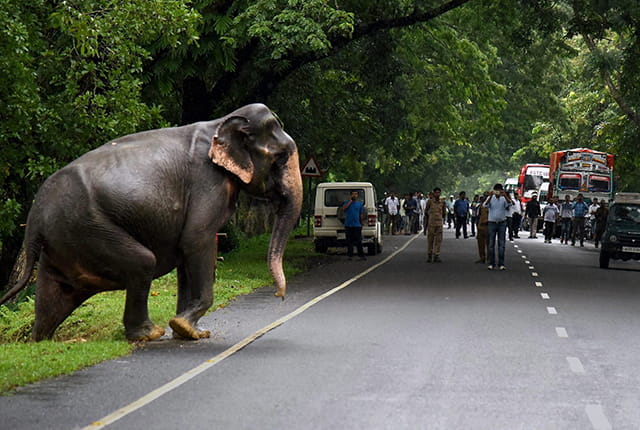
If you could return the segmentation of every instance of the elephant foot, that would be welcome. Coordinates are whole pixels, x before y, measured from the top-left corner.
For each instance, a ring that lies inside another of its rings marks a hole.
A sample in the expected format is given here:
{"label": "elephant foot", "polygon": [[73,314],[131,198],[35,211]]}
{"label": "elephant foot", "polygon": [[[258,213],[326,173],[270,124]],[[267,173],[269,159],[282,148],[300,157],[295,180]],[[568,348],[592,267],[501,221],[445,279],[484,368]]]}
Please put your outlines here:
{"label": "elephant foot", "polygon": [[173,336],[175,339],[196,340],[210,337],[210,331],[207,330],[203,331],[199,331],[190,324],[185,318],[179,317],[175,317],[170,320],[169,324],[173,332]]}
{"label": "elephant foot", "polygon": [[127,332],[126,334],[127,340],[132,341],[152,341],[157,339],[161,337],[165,334],[165,330],[161,327],[156,325],[150,326],[152,327],[137,330],[133,332]]}

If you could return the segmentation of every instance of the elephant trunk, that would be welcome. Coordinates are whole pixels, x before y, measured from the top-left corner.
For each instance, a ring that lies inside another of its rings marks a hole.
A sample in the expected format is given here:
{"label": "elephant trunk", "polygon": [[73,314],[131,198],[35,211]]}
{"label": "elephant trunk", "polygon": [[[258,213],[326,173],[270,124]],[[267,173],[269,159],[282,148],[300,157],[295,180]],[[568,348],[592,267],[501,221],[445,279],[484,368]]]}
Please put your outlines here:
{"label": "elephant trunk", "polygon": [[273,227],[268,254],[268,263],[270,271],[276,283],[276,291],[275,296],[284,298],[286,291],[286,281],[283,270],[283,259],[284,253],[290,233],[296,224],[299,217],[302,205],[303,190],[298,158],[297,150],[294,150],[281,170],[282,177],[279,178],[281,187],[279,199],[276,204],[276,215]]}

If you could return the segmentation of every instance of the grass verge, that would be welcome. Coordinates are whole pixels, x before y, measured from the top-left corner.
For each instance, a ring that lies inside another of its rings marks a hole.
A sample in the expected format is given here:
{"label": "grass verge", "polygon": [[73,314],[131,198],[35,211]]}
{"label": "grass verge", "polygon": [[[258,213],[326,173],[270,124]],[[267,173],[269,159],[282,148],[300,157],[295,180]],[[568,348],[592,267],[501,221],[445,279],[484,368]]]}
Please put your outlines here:
{"label": "grass verge", "polygon": [[[34,304],[31,298],[11,308],[4,306],[0,308],[0,393],[9,393],[13,388],[48,378],[70,373],[87,366],[128,354],[142,345],[126,342],[122,321],[125,299],[123,290],[98,294],[79,307],[57,330],[53,341],[28,343],[34,316]],[[239,248],[225,255],[225,260],[218,263],[214,288],[215,301],[210,311],[226,306],[237,296],[249,293],[257,288],[274,284],[266,263],[269,235],[243,240]],[[156,324],[166,327],[170,318],[175,315],[177,278],[175,271],[154,281],[152,285],[149,300],[150,317]],[[318,257],[309,238],[289,240],[284,264],[285,274],[289,278],[307,268],[312,260]]]}

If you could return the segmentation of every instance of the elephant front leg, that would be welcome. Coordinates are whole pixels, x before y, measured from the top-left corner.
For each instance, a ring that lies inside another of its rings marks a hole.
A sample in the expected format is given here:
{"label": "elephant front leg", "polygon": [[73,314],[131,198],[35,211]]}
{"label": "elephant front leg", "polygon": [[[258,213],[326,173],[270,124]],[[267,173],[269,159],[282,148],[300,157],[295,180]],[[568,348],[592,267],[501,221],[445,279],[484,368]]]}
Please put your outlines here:
{"label": "elephant front leg", "polygon": [[174,338],[195,340],[210,337],[210,332],[206,330],[202,331],[197,329],[197,322],[213,304],[213,286],[215,270],[215,264],[213,260],[213,253],[208,253],[205,257],[187,260],[187,262],[178,268],[178,296],[177,315],[169,322]]}
{"label": "elephant front leg", "polygon": [[148,312],[148,294],[150,287],[150,281],[149,286],[141,289],[136,289],[132,288],[127,290],[126,297],[125,311],[123,320],[125,327],[125,335],[128,340],[133,341],[151,341],[160,338],[165,334],[165,330],[161,327],[155,324],[149,319]]}

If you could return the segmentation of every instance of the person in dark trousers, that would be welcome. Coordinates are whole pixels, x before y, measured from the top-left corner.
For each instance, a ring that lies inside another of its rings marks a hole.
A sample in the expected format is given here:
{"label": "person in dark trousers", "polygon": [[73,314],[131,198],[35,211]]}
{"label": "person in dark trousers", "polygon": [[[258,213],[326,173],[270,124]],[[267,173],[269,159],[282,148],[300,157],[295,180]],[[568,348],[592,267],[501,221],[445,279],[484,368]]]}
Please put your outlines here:
{"label": "person in dark trousers", "polygon": [[366,260],[364,253],[362,242],[362,220],[365,215],[364,207],[361,201],[358,200],[358,190],[351,191],[350,200],[344,202],[343,207],[345,214],[345,229],[347,245],[347,254],[349,259],[353,259],[353,246],[357,248],[358,255],[361,260]]}
{"label": "person in dark trousers", "polygon": [[571,235],[573,212],[572,204],[569,195],[565,195],[565,200],[560,206],[561,232],[561,244],[568,244],[568,241]]}
{"label": "person in dark trousers", "polygon": [[512,211],[512,221],[510,233],[510,238],[519,238],[519,232],[521,224],[522,216],[522,204],[519,196],[517,192],[514,192]]}
{"label": "person in dark trousers", "polygon": [[595,247],[598,248],[603,235],[606,228],[606,221],[608,217],[609,211],[608,207],[607,202],[603,199],[595,213],[596,224],[595,237],[594,236]]}
{"label": "person in dark trousers", "polygon": [[580,192],[576,197],[576,201],[572,205],[574,215],[572,224],[571,245],[575,247],[576,237],[577,237],[580,243],[580,247],[584,247],[584,241],[585,218],[588,214],[589,207],[583,200],[583,196]]}
{"label": "person in dark trousers", "polygon": [[403,208],[405,211],[407,218],[407,224],[405,227],[405,234],[411,234],[416,232],[414,228],[417,220],[418,212],[418,203],[412,194],[408,194],[403,204]]}
{"label": "person in dark trousers", "polygon": [[498,266],[500,270],[505,270],[506,217],[509,206],[513,204],[509,194],[504,191],[502,184],[499,183],[494,185],[493,192],[484,201],[483,206],[489,210],[488,215],[488,258],[489,262],[488,269],[493,270],[496,266],[496,260],[495,256],[496,246],[496,236],[498,244]]}
{"label": "person in dark trousers", "polygon": [[479,199],[479,195],[475,194],[472,203],[471,201],[470,213],[471,235],[472,237],[476,235],[475,232],[477,224],[478,226],[479,214],[479,208],[481,207],[481,203]]}
{"label": "person in dark trousers", "polygon": [[530,201],[526,205],[525,214],[529,221],[529,227],[530,233],[529,238],[537,238],[538,218],[540,217],[541,213],[540,205],[537,199],[537,195],[533,195]]}
{"label": "person in dark trousers", "polygon": [[556,203],[556,199],[552,196],[543,211],[544,233],[545,243],[552,243],[552,239],[555,231],[556,222],[558,221],[559,217],[560,211]]}
{"label": "person in dark trousers", "polygon": [[466,193],[463,191],[459,193],[459,197],[454,203],[455,227],[455,232],[457,240],[460,236],[460,230],[462,226],[463,234],[464,238],[467,239],[468,238],[467,229],[467,222],[469,214],[470,206],[469,202],[466,198]]}

